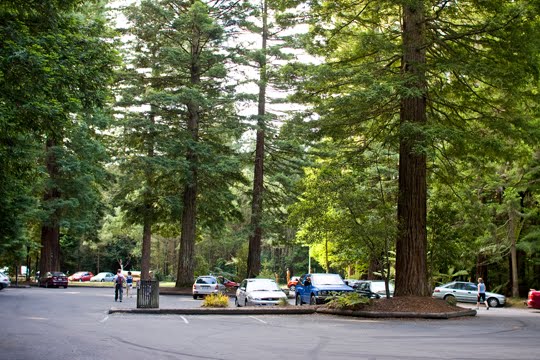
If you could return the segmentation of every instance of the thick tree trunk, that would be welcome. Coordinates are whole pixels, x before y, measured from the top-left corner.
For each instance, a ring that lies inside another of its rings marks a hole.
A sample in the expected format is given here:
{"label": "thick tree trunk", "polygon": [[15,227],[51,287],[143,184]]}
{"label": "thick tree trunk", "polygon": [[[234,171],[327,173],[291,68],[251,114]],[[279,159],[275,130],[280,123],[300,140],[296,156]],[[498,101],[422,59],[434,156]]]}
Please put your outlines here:
{"label": "thick tree trunk", "polygon": [[261,224],[263,209],[264,173],[265,140],[266,90],[267,83],[266,56],[268,32],[267,17],[267,2],[264,0],[262,6],[262,18],[263,22],[262,37],[262,54],[260,62],[258,105],[258,125],[256,141],[256,146],[254,166],[254,173],[251,224],[251,233],[249,237],[249,244],[247,266],[247,278],[255,277],[259,274],[261,266],[260,258],[261,254],[262,230]]}
{"label": "thick tree trunk", "polygon": [[402,72],[413,95],[403,95],[401,102],[400,119],[401,123],[400,146],[399,179],[398,222],[398,236],[396,246],[396,296],[430,296],[427,274],[427,261],[426,256],[427,246],[426,223],[427,192],[426,175],[426,156],[421,151],[423,143],[423,137],[419,128],[426,123],[426,84],[424,67],[426,62],[424,46],[425,42],[424,17],[423,10],[424,5],[422,0],[414,0],[404,4],[403,17],[403,30],[402,34],[403,46]]}
{"label": "thick tree trunk", "polygon": [[[60,249],[59,238],[60,234],[59,219],[59,210],[55,209],[43,223],[41,229],[41,243],[42,245],[40,261],[40,272],[41,276],[50,271],[60,271]],[[53,139],[49,138],[46,142],[46,167],[51,184],[44,195],[44,204],[53,202],[59,199],[61,195],[57,188],[55,183],[59,172],[57,161],[53,149],[57,145]]]}
{"label": "thick tree trunk", "polygon": [[[199,128],[200,106],[196,99],[190,99],[187,104],[188,112],[188,119],[187,128],[191,136],[187,151],[186,158],[189,168],[183,194],[183,205],[181,233],[176,286],[181,287],[191,286],[194,280],[195,258],[196,223],[197,211],[197,206],[196,202],[197,194],[198,172],[198,158],[196,146],[199,140]],[[201,70],[199,62],[199,58],[201,49],[199,30],[194,25],[192,36],[191,54],[190,83],[195,88],[199,86],[201,79]]]}

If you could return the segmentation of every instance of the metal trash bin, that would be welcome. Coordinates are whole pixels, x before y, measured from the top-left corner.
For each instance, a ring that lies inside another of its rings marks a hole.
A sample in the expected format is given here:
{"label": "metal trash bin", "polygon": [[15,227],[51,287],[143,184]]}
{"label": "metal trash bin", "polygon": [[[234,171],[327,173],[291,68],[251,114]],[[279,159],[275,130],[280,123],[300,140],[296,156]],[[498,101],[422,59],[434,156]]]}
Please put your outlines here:
{"label": "metal trash bin", "polygon": [[140,280],[137,284],[137,308],[159,308],[159,281],[153,280]]}

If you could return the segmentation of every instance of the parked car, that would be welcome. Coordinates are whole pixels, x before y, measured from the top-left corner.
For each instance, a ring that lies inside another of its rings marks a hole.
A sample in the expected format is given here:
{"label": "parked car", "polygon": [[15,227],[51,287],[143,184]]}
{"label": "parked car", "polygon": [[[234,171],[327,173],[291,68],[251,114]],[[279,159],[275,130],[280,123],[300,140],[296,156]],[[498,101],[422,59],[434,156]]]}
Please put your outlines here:
{"label": "parked car", "polygon": [[115,274],[111,272],[101,272],[96,275],[90,278],[90,281],[93,282],[112,282],[114,278]]}
{"label": "parked car", "polygon": [[214,294],[225,292],[226,288],[225,285],[219,283],[217,278],[214,276],[199,276],[195,281],[192,288],[193,299],[197,299],[199,297],[204,297],[205,295]]}
{"label": "parked car", "polygon": [[0,272],[0,290],[2,290],[4,288],[9,287],[11,283],[10,280],[9,276],[2,272]]}
{"label": "parked car", "polygon": [[39,286],[48,288],[49,287],[62,287],[67,288],[68,286],[68,279],[64,273],[62,272],[47,272],[44,276],[40,277],[39,282]]}
{"label": "parked car", "polygon": [[317,273],[313,274],[304,274],[300,279],[296,287],[296,305],[300,305],[307,303],[311,305],[315,305],[326,301],[333,295],[348,292],[352,292],[353,290],[350,286],[346,285],[339,274],[323,273]]}
{"label": "parked car", "polygon": [[[360,280],[355,285],[355,291],[362,295],[371,299],[377,299],[386,297],[386,288],[384,280]],[[389,287],[390,297],[393,297],[394,293],[394,285],[391,283],[389,283]]]}
{"label": "parked car", "polygon": [[269,279],[244,279],[241,283],[236,293],[235,304],[237,307],[242,306],[265,305],[277,305],[281,299],[287,299],[287,295],[280,289],[275,280]]}
{"label": "parked car", "polygon": [[287,286],[291,292],[292,292],[296,291],[296,287],[300,278],[299,276],[295,276],[291,277],[287,285]]}
{"label": "parked car", "polygon": [[227,288],[235,288],[239,286],[240,285],[236,282],[223,277],[224,276],[218,276],[218,281],[219,283],[224,285]]}
{"label": "parked car", "polygon": [[91,272],[85,271],[81,271],[77,272],[68,277],[68,280],[71,281],[80,281],[78,282],[90,281],[90,279],[95,275]]}
{"label": "parked car", "polygon": [[364,280],[352,279],[344,279],[345,284],[355,289],[357,285],[363,281]]}
{"label": "parked car", "polygon": [[528,294],[528,298],[526,303],[529,308],[540,309],[540,291],[531,288]]}
{"label": "parked car", "polygon": [[[471,282],[454,281],[435,288],[432,294],[432,298],[445,299],[452,296],[459,302],[477,303],[477,296],[478,292],[476,284]],[[504,306],[506,300],[505,296],[500,294],[490,292],[486,292],[486,300],[490,307]]]}

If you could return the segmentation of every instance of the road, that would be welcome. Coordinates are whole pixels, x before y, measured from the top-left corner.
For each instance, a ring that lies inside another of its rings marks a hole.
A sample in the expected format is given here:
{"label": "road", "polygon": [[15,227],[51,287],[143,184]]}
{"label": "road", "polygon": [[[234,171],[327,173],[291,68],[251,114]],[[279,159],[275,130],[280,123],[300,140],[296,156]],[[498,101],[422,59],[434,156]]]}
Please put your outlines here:
{"label": "road", "polygon": [[[538,359],[540,347],[540,310],[507,308],[481,309],[477,316],[450,320],[391,320],[352,318],[322,315],[240,315],[236,316],[204,315],[175,315],[107,314],[111,307],[135,308],[135,298],[125,299],[123,303],[114,303],[113,289],[91,288],[47,289],[41,288],[17,289],[10,288],[0,291],[1,324],[0,329],[0,358],[4,360],[49,359],[61,360],[66,359],[253,359],[367,359],[371,360],[422,359]],[[161,295],[160,308],[198,307],[202,302],[185,296]]]}

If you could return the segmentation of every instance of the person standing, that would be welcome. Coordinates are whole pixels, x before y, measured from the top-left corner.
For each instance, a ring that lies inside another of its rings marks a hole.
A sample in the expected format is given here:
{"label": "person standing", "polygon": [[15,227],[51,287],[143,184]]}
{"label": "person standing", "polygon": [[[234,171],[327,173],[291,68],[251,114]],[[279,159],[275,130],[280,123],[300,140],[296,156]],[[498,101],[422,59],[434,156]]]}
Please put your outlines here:
{"label": "person standing", "polygon": [[489,305],[486,299],[486,286],[484,283],[482,278],[478,278],[478,283],[477,287],[478,291],[477,298],[477,302],[476,309],[479,309],[479,306],[480,302],[484,302],[485,306],[486,306],[486,310],[489,310]]}
{"label": "person standing", "polygon": [[113,280],[113,282],[115,286],[115,303],[119,298],[120,302],[122,302],[123,292],[123,286],[125,282],[125,278],[123,274],[122,273],[121,269],[118,269],[116,274]]}
{"label": "person standing", "polygon": [[133,281],[133,277],[131,271],[128,271],[128,274],[126,278],[126,297],[132,297]]}

